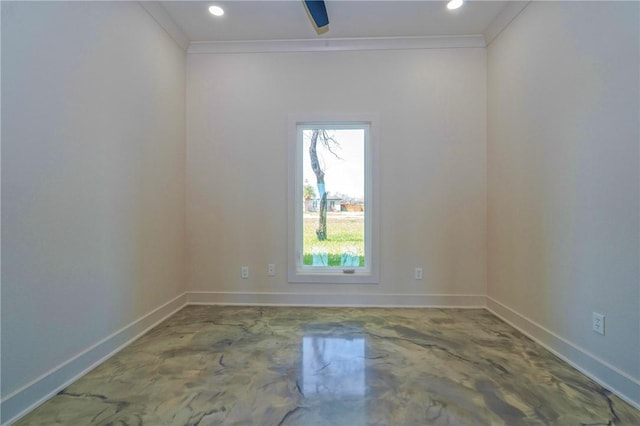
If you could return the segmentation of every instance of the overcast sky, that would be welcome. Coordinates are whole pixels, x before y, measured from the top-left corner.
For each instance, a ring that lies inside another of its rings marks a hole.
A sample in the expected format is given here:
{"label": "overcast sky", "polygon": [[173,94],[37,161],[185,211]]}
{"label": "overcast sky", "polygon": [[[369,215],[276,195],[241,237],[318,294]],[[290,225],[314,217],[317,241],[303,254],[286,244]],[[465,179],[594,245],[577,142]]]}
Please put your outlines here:
{"label": "overcast sky", "polygon": [[[329,135],[334,137],[340,144],[340,148],[335,150],[342,160],[339,160],[318,143],[317,148],[318,157],[322,168],[325,172],[325,183],[326,191],[332,194],[341,193],[354,198],[363,198],[364,192],[364,131],[360,129],[340,129],[338,130],[328,130]],[[311,168],[308,150],[310,143],[311,130],[304,130],[303,168],[303,179],[313,186],[318,197],[316,176]]]}

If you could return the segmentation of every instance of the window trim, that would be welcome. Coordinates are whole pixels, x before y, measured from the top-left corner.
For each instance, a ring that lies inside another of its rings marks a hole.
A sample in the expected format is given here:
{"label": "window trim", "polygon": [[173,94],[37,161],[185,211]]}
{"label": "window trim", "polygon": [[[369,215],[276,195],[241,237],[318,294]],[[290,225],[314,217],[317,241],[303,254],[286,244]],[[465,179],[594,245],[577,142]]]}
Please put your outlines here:
{"label": "window trim", "polygon": [[[293,283],[361,284],[379,284],[379,205],[380,207],[378,172],[378,134],[379,120],[375,114],[324,115],[315,114],[305,115],[289,115],[288,128],[288,258],[288,282]],[[320,126],[327,128],[336,128],[368,124],[368,144],[365,148],[365,176],[365,202],[366,231],[369,237],[365,241],[365,253],[370,263],[362,268],[355,268],[354,273],[346,273],[336,268],[329,270],[324,269],[302,268],[300,264],[301,256],[296,255],[300,249],[301,238],[297,238],[302,231],[302,176],[302,157],[303,145],[298,138],[298,125]]]}

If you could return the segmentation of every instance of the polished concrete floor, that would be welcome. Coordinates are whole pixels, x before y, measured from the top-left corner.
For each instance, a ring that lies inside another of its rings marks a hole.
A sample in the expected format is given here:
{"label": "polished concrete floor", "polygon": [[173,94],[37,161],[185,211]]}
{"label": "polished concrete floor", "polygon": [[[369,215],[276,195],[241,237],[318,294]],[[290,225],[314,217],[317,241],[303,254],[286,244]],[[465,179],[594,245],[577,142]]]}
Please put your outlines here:
{"label": "polished concrete floor", "polygon": [[640,412],[549,353],[504,322],[484,310],[424,309],[236,307],[188,306],[19,421],[19,425],[366,425],[640,425]]}

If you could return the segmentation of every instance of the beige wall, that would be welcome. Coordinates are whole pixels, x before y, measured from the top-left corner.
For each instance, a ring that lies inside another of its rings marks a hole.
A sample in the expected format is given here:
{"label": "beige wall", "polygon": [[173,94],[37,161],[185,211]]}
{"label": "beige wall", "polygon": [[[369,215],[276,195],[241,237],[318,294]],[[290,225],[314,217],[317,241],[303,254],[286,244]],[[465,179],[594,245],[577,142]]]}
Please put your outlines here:
{"label": "beige wall", "polygon": [[[185,54],[136,2],[74,2],[60,3],[2,2],[2,394],[3,398],[39,377],[184,291],[184,268]],[[3,408],[3,421],[25,407],[19,402]],[[31,394],[30,404],[39,396]]]}
{"label": "beige wall", "polygon": [[[613,367],[602,379],[616,386],[614,375],[620,373],[620,389],[640,404],[640,333],[639,118],[639,6],[637,2],[532,2],[488,48],[488,293],[490,297],[545,329],[550,338],[559,337],[572,344],[577,364],[588,370],[601,368],[592,361]],[[591,331],[591,316],[594,311],[606,314],[606,337]]]}
{"label": "beige wall", "polygon": [[[185,55],[137,3],[2,3],[2,398],[65,363],[85,349],[187,290],[215,295],[194,300],[289,303],[472,304],[489,294],[489,301],[574,348],[577,366],[603,365],[638,383],[640,379],[640,257],[638,3],[570,3],[532,2],[488,48],[342,52]],[[380,118],[379,163],[381,230],[381,282],[376,285],[287,284],[287,126],[289,113],[374,114]],[[593,310],[607,315],[607,336],[593,334],[590,321]],[[30,393],[3,413],[3,421],[39,398]],[[423,281],[412,279],[415,266],[424,267]],[[266,276],[267,263],[276,263],[277,277]],[[250,279],[240,279],[241,265],[250,266]],[[625,395],[640,401],[632,384]],[[49,392],[58,385],[47,382],[42,385]]]}
{"label": "beige wall", "polygon": [[[347,294],[422,295],[442,294],[483,295],[486,289],[486,53],[483,48],[380,51],[243,54],[189,54],[187,60],[187,250],[189,291],[249,293],[330,294],[338,297],[321,299],[276,299],[244,298],[245,303],[269,300],[277,302],[338,303],[348,300],[338,296]],[[378,177],[380,182],[381,276],[380,285],[287,284],[287,126],[289,114],[308,113],[356,114],[361,113],[378,114],[380,128]],[[415,281],[413,276],[416,265],[424,268],[424,281]],[[276,263],[277,277],[266,276],[267,263]],[[240,266],[250,266],[250,279],[240,279]],[[401,304],[422,304],[430,300],[408,297]],[[348,303],[366,303],[372,299],[351,297]],[[382,297],[378,302],[391,303],[396,299]]]}

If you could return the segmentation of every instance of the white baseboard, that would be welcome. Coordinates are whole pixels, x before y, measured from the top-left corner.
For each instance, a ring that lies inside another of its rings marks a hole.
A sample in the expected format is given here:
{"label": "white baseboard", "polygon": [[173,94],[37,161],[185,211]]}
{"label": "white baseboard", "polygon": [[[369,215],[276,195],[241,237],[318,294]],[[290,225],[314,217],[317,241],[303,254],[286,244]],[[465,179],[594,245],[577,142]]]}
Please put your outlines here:
{"label": "white baseboard", "polygon": [[187,304],[194,305],[203,304],[218,305],[252,305],[275,306],[359,307],[436,307],[459,308],[485,308],[485,295],[452,295],[430,294],[381,294],[377,293],[357,294],[315,293],[256,292],[187,292]]}
{"label": "white baseboard", "polygon": [[374,307],[436,307],[459,308],[485,308],[485,295],[439,295],[417,294],[409,295],[387,294],[355,294],[275,293],[202,292],[185,292],[72,357],[68,360],[8,395],[0,401],[0,424],[5,425],[16,421],[49,399],[57,393],[111,357],[155,326],[187,305],[209,304],[215,305],[311,306]]}
{"label": "white baseboard", "polygon": [[486,308],[492,313],[517,329],[578,370],[611,391],[636,408],[640,409],[640,381],[603,360],[577,345],[556,334],[487,295],[486,300]]}
{"label": "white baseboard", "polygon": [[494,299],[483,295],[399,294],[380,294],[376,293],[356,294],[313,293],[185,292],[81,352],[62,364],[8,395],[0,401],[1,425],[9,424],[22,417],[64,388],[103,362],[186,305],[252,305],[275,306],[362,307],[395,307],[484,308],[522,332],[578,370],[602,385],[640,410],[640,381],[602,360],[580,347],[545,328]]}
{"label": "white baseboard", "polygon": [[53,396],[58,392],[118,352],[161,322],[185,306],[187,295],[184,293],[171,300],[89,347],[53,369],[8,395],[0,401],[1,425],[10,424],[16,421]]}

